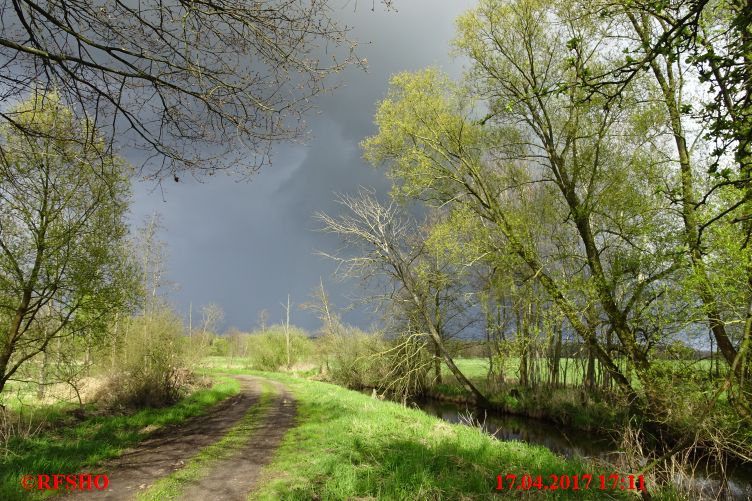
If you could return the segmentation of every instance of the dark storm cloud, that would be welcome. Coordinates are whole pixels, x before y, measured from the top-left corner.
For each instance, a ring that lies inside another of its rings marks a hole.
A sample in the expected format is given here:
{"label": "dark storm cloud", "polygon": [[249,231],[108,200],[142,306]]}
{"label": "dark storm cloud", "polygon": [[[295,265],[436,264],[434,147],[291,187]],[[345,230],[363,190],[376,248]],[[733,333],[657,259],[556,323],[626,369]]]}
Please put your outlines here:
{"label": "dark storm cloud", "polygon": [[[163,214],[166,231],[163,236],[169,247],[169,277],[181,287],[170,295],[181,312],[187,313],[189,304],[193,303],[195,312],[200,304],[219,303],[226,311],[225,325],[249,330],[256,324],[258,311],[268,309],[273,323],[282,320],[282,305],[288,293],[295,304],[305,302],[322,277],[337,306],[345,306],[350,295],[357,292],[353,284],[335,282],[332,278],[333,264],[315,254],[316,250],[332,251],[340,246],[335,236],[313,231],[319,224],[312,217],[317,211],[334,212],[340,209],[334,200],[337,193],[353,193],[361,186],[371,187],[384,195],[389,185],[382,172],[364,164],[358,142],[374,132],[373,115],[379,100],[384,98],[391,74],[435,65],[457,76],[461,63],[448,59],[449,43],[454,33],[454,18],[473,4],[459,1],[406,0],[398,3],[399,12],[372,11],[363,4],[353,9],[352,1],[341,13],[342,21],[353,27],[352,36],[360,41],[359,54],[368,59],[369,71],[348,70],[342,77],[340,88],[318,100],[319,113],[308,118],[312,136],[307,145],[281,145],[276,148],[273,165],[259,173],[251,182],[237,182],[222,176],[208,177],[203,185],[194,181],[165,185],[164,203],[161,191],[149,185],[137,185],[133,219],[138,221],[155,210]],[[312,315],[295,308],[292,321],[311,330],[318,326]],[[371,320],[362,309],[344,316],[347,321],[367,328]]]}

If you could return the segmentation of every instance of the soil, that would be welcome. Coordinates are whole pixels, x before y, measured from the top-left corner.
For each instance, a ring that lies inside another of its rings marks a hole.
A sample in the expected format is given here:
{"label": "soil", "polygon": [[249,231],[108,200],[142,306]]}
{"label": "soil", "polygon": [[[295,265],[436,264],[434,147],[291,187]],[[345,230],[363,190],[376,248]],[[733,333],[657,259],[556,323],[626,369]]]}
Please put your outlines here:
{"label": "soil", "polygon": [[[80,491],[58,498],[66,500],[108,500],[112,501],[131,500],[158,480],[181,468],[203,448],[221,439],[235,423],[247,413],[252,405],[258,401],[260,394],[260,379],[250,376],[234,376],[242,384],[240,393],[214,406],[206,413],[191,419],[179,426],[162,428],[151,434],[149,438],[123,454],[101,465],[95,471],[106,473],[109,479],[109,487],[102,491]],[[274,402],[254,431],[247,446],[233,457],[213,464],[208,474],[191,482],[181,500],[243,500],[254,488],[259,478],[262,467],[270,461],[285,432],[294,425],[295,409],[294,401],[282,383],[272,382],[277,389]]]}
{"label": "soil", "polygon": [[232,458],[215,463],[209,473],[201,478],[194,479],[184,492],[183,500],[205,500],[209,499],[219,501],[244,500],[255,487],[263,466],[268,463],[279,445],[285,432],[294,425],[295,407],[293,399],[281,383],[273,382],[277,389],[277,398],[271,410],[266,414],[265,418],[255,429],[247,446]]}

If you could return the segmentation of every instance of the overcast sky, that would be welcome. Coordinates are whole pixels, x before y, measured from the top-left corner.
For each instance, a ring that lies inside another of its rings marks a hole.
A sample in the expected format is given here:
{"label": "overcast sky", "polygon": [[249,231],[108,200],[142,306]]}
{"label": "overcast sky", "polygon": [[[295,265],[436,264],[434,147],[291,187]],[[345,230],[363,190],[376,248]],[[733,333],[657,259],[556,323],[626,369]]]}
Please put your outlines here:
{"label": "overcast sky", "polygon": [[[464,63],[448,56],[456,17],[474,4],[471,0],[404,0],[395,2],[399,10],[388,12],[361,0],[356,10],[354,1],[338,15],[353,28],[351,36],[359,41],[359,55],[368,59],[368,72],[352,68],[341,76],[342,86],[318,101],[318,113],[307,117],[312,134],[306,145],[277,145],[272,166],[264,169],[250,181],[238,182],[223,176],[208,177],[202,184],[195,182],[165,183],[162,190],[144,181],[135,186],[132,220],[136,226],[155,211],[161,213],[165,229],[161,235],[168,248],[167,268],[170,279],[178,286],[168,294],[170,301],[186,316],[191,302],[196,313],[202,304],[217,303],[226,311],[222,330],[234,326],[244,331],[256,327],[260,310],[267,309],[272,323],[280,322],[284,312],[281,305],[289,293],[294,306],[291,322],[310,330],[318,328],[318,320],[296,306],[308,300],[321,277],[336,306],[343,309],[352,301],[348,298],[363,294],[356,284],[336,281],[333,263],[315,254],[317,250],[332,250],[341,246],[336,236],[314,231],[320,224],[311,217],[316,211],[334,212],[339,209],[333,201],[337,193],[355,193],[360,185],[370,187],[385,195],[389,185],[381,172],[363,162],[358,142],[375,131],[372,120],[377,103],[384,97],[391,74],[435,65],[458,77]],[[377,319],[361,308],[345,313],[344,321],[366,328]]]}

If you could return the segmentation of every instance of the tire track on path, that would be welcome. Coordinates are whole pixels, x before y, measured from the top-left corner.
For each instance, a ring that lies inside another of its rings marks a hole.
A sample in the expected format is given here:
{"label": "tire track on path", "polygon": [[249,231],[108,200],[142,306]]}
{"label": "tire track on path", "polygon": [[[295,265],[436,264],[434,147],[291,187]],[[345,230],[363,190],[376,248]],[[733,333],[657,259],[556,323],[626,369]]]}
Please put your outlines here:
{"label": "tire track on path", "polygon": [[[203,448],[221,439],[249,410],[258,401],[260,392],[257,378],[236,377],[241,383],[240,393],[221,402],[210,409],[204,414],[197,416],[178,426],[169,426],[159,430],[133,448],[91,470],[109,475],[109,487],[102,491],[79,491],[57,498],[63,500],[87,501],[92,500],[122,501],[133,499],[155,482],[181,468]],[[212,499],[211,495],[204,499]]]}
{"label": "tire track on path", "polygon": [[[263,467],[271,461],[287,430],[294,426],[296,409],[294,400],[285,386],[281,383],[270,380],[264,380],[274,385],[277,392],[274,402],[254,430],[247,445],[231,457],[214,463],[207,474],[190,482],[179,499],[188,501],[209,499],[219,501],[241,501],[247,499],[249,493],[255,489],[260,478]],[[249,376],[240,376],[244,379],[255,379]]]}

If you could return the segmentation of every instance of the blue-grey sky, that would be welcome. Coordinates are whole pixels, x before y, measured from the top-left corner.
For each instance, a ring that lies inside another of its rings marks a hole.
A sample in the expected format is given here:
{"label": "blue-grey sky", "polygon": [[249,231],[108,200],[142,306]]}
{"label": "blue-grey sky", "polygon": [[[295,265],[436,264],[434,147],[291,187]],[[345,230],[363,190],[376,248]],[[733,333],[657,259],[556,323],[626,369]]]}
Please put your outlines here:
{"label": "blue-grey sky", "polygon": [[[389,185],[381,172],[363,162],[358,142],[375,131],[373,117],[378,101],[385,96],[391,74],[434,65],[453,75],[460,75],[463,62],[449,57],[455,18],[474,4],[472,0],[398,0],[396,12],[372,7],[370,2],[349,2],[336,16],[352,28],[351,36],[359,41],[359,55],[368,59],[368,71],[351,68],[342,75],[339,88],[317,100],[318,111],[307,118],[311,135],[305,145],[278,144],[274,149],[273,165],[265,168],[249,181],[238,182],[221,174],[205,178],[202,183],[187,178],[179,183],[165,182],[161,189],[146,181],[135,186],[132,220],[136,225],[155,210],[162,215],[164,230],[159,237],[167,244],[168,257],[166,264],[169,279],[178,285],[168,296],[177,309],[186,316],[191,302],[195,313],[203,304],[218,303],[225,311],[224,329],[232,326],[248,331],[257,325],[259,310],[267,309],[272,323],[281,321],[284,311],[281,305],[289,292],[293,305],[291,322],[314,331],[319,321],[296,306],[307,300],[321,277],[336,306],[344,309],[350,302],[350,297],[364,294],[356,284],[333,279],[334,264],[315,254],[317,250],[333,251],[341,245],[335,236],[314,231],[319,225],[312,217],[316,211],[337,212],[336,193],[352,193],[363,185],[385,194]],[[376,320],[363,308],[344,313],[345,321],[366,328]]]}

